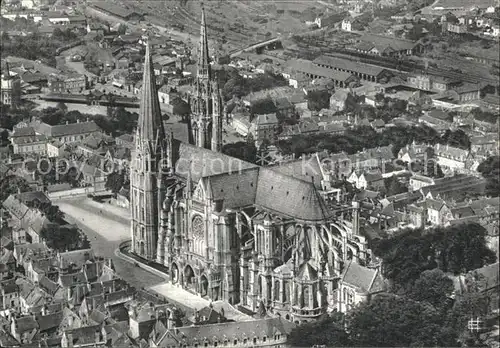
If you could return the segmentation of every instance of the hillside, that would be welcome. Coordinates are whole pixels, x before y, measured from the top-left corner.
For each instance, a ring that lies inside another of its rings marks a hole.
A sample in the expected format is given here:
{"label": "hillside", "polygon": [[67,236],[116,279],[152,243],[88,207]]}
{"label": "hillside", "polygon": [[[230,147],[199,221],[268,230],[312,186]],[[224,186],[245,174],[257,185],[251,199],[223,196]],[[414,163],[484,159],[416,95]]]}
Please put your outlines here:
{"label": "hillside", "polygon": [[[307,30],[305,20],[313,20],[316,16],[326,12],[325,2],[318,2],[310,0],[272,0],[266,1],[244,0],[213,0],[203,2],[206,14],[210,38],[217,38],[217,48],[225,51],[229,51],[278,35],[286,36]],[[198,36],[202,3],[198,0],[134,1],[122,1],[122,3],[139,11],[146,13],[148,19],[157,24],[187,32]]]}

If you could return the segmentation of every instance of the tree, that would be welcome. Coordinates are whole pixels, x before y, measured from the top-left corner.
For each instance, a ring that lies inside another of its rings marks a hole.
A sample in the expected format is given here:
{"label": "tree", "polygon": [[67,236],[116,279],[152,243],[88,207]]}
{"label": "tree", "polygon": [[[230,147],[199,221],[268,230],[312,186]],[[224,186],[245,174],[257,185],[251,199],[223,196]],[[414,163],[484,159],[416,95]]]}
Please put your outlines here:
{"label": "tree", "polygon": [[470,148],[470,141],[468,136],[464,131],[460,129],[453,131],[452,131],[448,129],[442,137],[441,142],[441,143],[450,145],[451,146],[461,148],[467,150],[471,149]]}
{"label": "tree", "polygon": [[50,204],[43,208],[43,211],[45,215],[49,220],[50,221],[55,223],[62,224],[64,223],[64,214],[59,208],[59,206]]}
{"label": "tree", "polygon": [[20,192],[24,192],[31,191],[27,181],[23,178],[14,175],[10,175],[3,178],[0,182],[0,201],[3,202],[12,194],[16,194]]}
{"label": "tree", "polygon": [[118,34],[123,35],[126,33],[128,28],[127,25],[126,25],[122,23],[122,24],[119,25],[118,30],[117,29]]}
{"label": "tree", "polygon": [[394,291],[409,289],[424,271],[438,268],[445,272],[450,272],[456,274],[464,273],[494,262],[496,258],[495,253],[486,246],[486,230],[477,223],[468,223],[444,228],[439,227],[427,230],[419,229],[408,229],[399,233],[399,234],[375,243],[373,249],[374,254],[383,259],[383,273],[385,277],[392,281]]}
{"label": "tree", "polygon": [[403,297],[391,294],[377,296],[368,303],[362,304],[354,309],[348,316],[348,327],[353,346],[390,347],[431,346],[456,346],[457,341],[442,328],[443,321],[439,312],[426,302],[419,302]]}
{"label": "tree", "polygon": [[416,301],[422,302],[424,301],[429,303],[438,309],[443,307],[447,302],[454,289],[453,281],[442,271],[438,269],[423,271],[420,276],[410,288],[407,293],[408,297]]}
{"label": "tree", "polygon": [[308,110],[318,111],[329,108],[331,95],[330,94],[327,90],[313,90],[315,91],[310,91],[307,95]]}
{"label": "tree", "polygon": [[337,314],[322,320],[303,324],[296,327],[292,330],[288,338],[287,343],[292,346],[297,347],[311,347],[315,345],[340,346],[349,346],[350,344],[349,336],[344,329],[344,319],[342,313],[337,313]]}
{"label": "tree", "polygon": [[105,185],[106,189],[111,190],[114,194],[118,193],[123,186],[125,181],[124,174],[123,170],[122,172],[114,172],[108,175],[106,179],[106,183]]}
{"label": "tree", "polygon": [[468,223],[441,229],[436,229],[433,235],[427,235],[427,238],[431,239],[436,248],[439,255],[440,268],[446,272],[451,272],[457,275],[463,273],[479,268],[496,261],[496,256],[494,252],[488,248],[486,240],[487,230],[477,223]]}
{"label": "tree", "polygon": [[384,179],[384,183],[386,190],[386,194],[387,196],[391,196],[406,192],[408,191],[407,187],[399,181],[397,176],[392,176]]}
{"label": "tree", "polygon": [[251,106],[250,110],[251,114],[267,114],[274,113],[277,111],[276,107],[274,103],[271,98],[267,98],[265,99],[259,100],[253,103]]}
{"label": "tree", "polygon": [[41,121],[53,126],[54,125],[62,124],[62,121],[64,117],[65,111],[59,108],[49,107],[44,109],[40,111],[40,117]]}
{"label": "tree", "polygon": [[252,163],[256,163],[257,157],[257,149],[254,143],[248,141],[244,142],[240,141],[232,144],[227,144],[222,147],[222,152],[227,155]]}
{"label": "tree", "polygon": [[0,133],[0,146],[4,146],[9,144],[9,132],[5,129],[3,129]]}
{"label": "tree", "polygon": [[191,110],[189,104],[183,100],[179,98],[177,98],[173,103],[173,114],[181,116],[183,118],[187,117],[190,114]]}
{"label": "tree", "polygon": [[488,158],[483,162],[479,165],[478,170],[487,181],[486,188],[486,194],[496,198],[500,193],[500,156],[493,156]]}
{"label": "tree", "polygon": [[423,271],[432,269],[438,266],[434,258],[434,253],[431,242],[422,237],[422,230],[418,229],[414,230],[408,229],[395,236],[380,241],[374,245],[374,251],[375,255],[382,258],[383,262],[383,275],[392,282],[392,287],[395,292],[404,291],[410,287]]}
{"label": "tree", "polygon": [[62,252],[84,248],[88,248],[90,245],[85,235],[81,233],[75,225],[60,225],[51,223],[47,226],[43,228],[40,235],[46,242],[48,247],[57,251]]}
{"label": "tree", "polygon": [[62,102],[58,102],[56,106],[57,109],[65,113],[68,111],[68,108],[66,104]]}
{"label": "tree", "polygon": [[484,318],[489,312],[488,296],[486,293],[477,291],[471,291],[463,294],[458,297],[451,310],[448,312],[446,325],[452,330],[454,330],[457,336],[463,341],[470,339],[467,327],[468,321],[472,318]]}

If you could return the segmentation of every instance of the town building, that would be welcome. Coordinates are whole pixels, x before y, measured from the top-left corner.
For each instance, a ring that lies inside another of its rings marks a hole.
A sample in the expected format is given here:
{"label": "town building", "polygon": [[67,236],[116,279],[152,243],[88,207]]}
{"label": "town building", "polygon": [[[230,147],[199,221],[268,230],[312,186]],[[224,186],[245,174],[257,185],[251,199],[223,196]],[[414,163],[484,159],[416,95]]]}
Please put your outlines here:
{"label": "town building", "polygon": [[122,6],[104,1],[98,2],[93,2],[88,5],[86,9],[87,14],[92,17],[97,17],[106,20],[112,19],[116,21],[139,21],[143,19],[144,15],[135,11],[126,8]]}
{"label": "town building", "polygon": [[384,180],[380,172],[370,172],[354,170],[348,178],[347,181],[352,183],[356,188],[361,189],[371,189],[377,191],[379,191],[385,187]]}
{"label": "town building", "polygon": [[[79,142],[91,135],[96,134],[101,132],[101,130],[94,121],[77,122],[71,124],[67,123],[62,125],[56,125],[52,126],[43,122],[35,121],[30,124],[34,128],[36,135],[44,135],[51,140],[56,140],[63,144]],[[26,124],[21,124],[20,128]]]}
{"label": "town building", "polygon": [[[319,319],[336,306],[336,280],[342,272],[342,263],[348,260],[365,260],[367,256],[366,241],[359,233],[359,206],[352,206],[352,222],[336,224],[339,219],[328,207],[313,183],[230,157],[219,152],[217,146],[209,146],[203,128],[199,128],[192,140],[195,145],[180,142],[164,132],[148,47],[146,53],[140,113],[130,171],[130,204],[132,213],[131,232],[131,251],[144,259],[167,267],[171,282],[199,295],[216,301],[221,300],[256,311],[262,302],[285,319],[299,323]],[[210,85],[206,39],[205,19],[202,14],[202,37],[196,99],[204,95],[204,104],[195,100],[193,119],[199,124],[207,126],[206,112],[210,103],[210,95],[201,90],[202,84],[207,90]],[[342,240],[342,250],[337,246],[335,240]]]}
{"label": "town building", "polygon": [[359,43],[353,47],[353,50],[366,54],[381,56],[396,57],[415,55],[423,51],[422,45],[420,43],[388,36],[368,33],[362,36]]}
{"label": "town building", "polygon": [[339,281],[339,286],[337,302],[338,303],[337,308],[340,313],[345,313],[353,309],[358,305],[369,301],[375,296],[385,291],[386,285],[379,269],[368,268],[360,265],[354,262],[349,262]]}
{"label": "town building", "polygon": [[79,94],[88,88],[88,78],[84,75],[75,75],[71,76],[64,76],[66,77],[58,76],[52,76],[49,78],[48,85],[49,90],[53,93],[72,94]]}
{"label": "town building", "polygon": [[272,144],[277,136],[279,123],[275,113],[271,113],[273,114],[256,115],[252,121],[249,129],[249,133],[252,134],[254,140],[259,143],[265,140],[269,140]]}
{"label": "town building", "polygon": [[391,73],[385,69],[381,67],[358,62],[344,58],[322,55],[314,60],[313,63],[317,66],[351,74],[357,77],[361,80],[376,82],[388,81],[390,79]]}
{"label": "town building", "polygon": [[329,27],[333,27],[341,23],[344,18],[349,15],[348,11],[342,11],[344,12],[340,12],[332,14],[325,13],[323,16],[316,17],[315,21],[314,22],[318,27],[319,28]]}
{"label": "town building", "polygon": [[17,137],[10,139],[13,146],[13,154],[19,154],[25,155],[32,154],[43,155],[47,154],[47,146],[48,140],[45,135],[35,135],[31,136]]}
{"label": "town building", "polygon": [[359,78],[354,75],[350,72],[341,71],[319,66],[310,61],[302,59],[298,59],[290,61],[289,68],[292,72],[289,79],[289,84],[295,88],[306,87],[314,80],[323,79],[327,81],[332,81],[336,87],[345,88],[359,86]]}
{"label": "town building", "polygon": [[463,149],[454,147],[447,145],[436,144],[434,148],[434,153],[438,164],[444,169],[454,171],[458,171],[466,169],[466,163],[469,158],[470,154],[468,150]]}

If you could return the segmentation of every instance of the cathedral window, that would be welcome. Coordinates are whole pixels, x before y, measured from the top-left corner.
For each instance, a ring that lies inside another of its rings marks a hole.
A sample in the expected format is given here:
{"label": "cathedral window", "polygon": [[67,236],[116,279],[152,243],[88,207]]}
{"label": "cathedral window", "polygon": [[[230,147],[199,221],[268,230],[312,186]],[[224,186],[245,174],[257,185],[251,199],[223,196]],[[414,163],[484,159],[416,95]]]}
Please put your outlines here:
{"label": "cathedral window", "polygon": [[141,239],[145,239],[145,228],[143,227],[141,227]]}

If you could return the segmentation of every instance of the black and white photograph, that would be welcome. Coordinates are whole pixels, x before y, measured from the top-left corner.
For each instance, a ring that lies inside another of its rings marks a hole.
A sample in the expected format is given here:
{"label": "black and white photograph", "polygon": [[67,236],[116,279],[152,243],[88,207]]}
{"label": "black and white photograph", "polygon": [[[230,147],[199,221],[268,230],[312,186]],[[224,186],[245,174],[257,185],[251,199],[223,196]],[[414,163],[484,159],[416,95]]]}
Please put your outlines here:
{"label": "black and white photograph", "polygon": [[500,348],[499,210],[500,205],[500,0],[0,0],[0,348],[230,348],[465,347]]}

